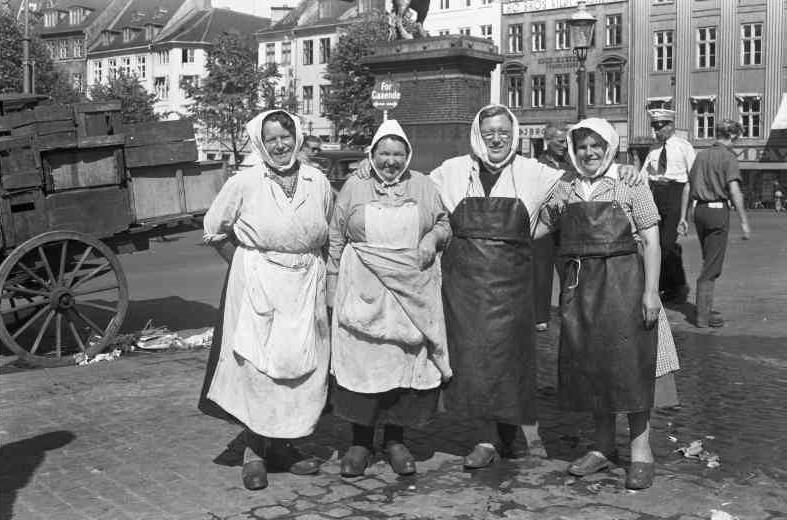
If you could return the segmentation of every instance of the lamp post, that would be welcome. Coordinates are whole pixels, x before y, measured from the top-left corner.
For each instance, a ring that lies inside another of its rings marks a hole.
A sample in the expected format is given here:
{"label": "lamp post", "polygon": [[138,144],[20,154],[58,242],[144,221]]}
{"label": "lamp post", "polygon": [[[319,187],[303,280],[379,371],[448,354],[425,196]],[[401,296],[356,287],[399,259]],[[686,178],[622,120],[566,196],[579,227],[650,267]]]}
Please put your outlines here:
{"label": "lamp post", "polygon": [[587,92],[586,91],[586,74],[585,63],[587,56],[593,37],[594,28],[597,20],[586,8],[586,1],[579,0],[577,11],[573,14],[570,21],[571,35],[571,39],[573,46],[573,52],[579,62],[579,66],[577,72],[578,94],[578,120],[585,119],[586,115]]}

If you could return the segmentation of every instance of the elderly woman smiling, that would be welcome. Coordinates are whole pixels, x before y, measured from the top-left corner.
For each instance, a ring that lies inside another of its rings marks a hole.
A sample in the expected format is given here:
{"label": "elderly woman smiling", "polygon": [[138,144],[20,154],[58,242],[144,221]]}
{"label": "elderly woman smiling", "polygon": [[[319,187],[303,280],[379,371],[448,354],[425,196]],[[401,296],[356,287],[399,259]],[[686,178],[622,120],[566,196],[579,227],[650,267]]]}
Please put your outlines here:
{"label": "elderly woman smiling", "polygon": [[298,474],[315,473],[319,468],[318,461],[302,456],[287,439],[303,437],[313,432],[326,400],[329,353],[327,313],[325,303],[325,266],[321,251],[327,240],[332,198],[330,184],[320,170],[297,162],[296,153],[303,139],[297,119],[281,109],[257,115],[246,127],[260,165],[229,178],[204,218],[205,241],[216,246],[231,264],[222,307],[223,325],[215,370],[209,366],[206,384],[207,397],[246,426],[246,446],[242,476],[244,485],[251,490],[267,486],[267,464]]}
{"label": "elderly woman smiling", "polygon": [[404,132],[396,121],[390,120],[381,125],[374,137],[370,153],[373,175],[365,179],[350,177],[338,196],[330,228],[330,256],[328,266],[328,295],[333,307],[331,371],[336,383],[332,396],[334,413],[352,423],[353,433],[352,445],[342,459],[341,472],[344,477],[361,476],[371,459],[375,424],[384,423],[383,446],[394,471],[402,475],[416,472],[415,460],[403,442],[403,426],[421,426],[436,412],[439,386],[452,375],[448,362],[439,273],[435,257],[451,235],[448,217],[435,186],[425,175],[408,169],[412,151]]}

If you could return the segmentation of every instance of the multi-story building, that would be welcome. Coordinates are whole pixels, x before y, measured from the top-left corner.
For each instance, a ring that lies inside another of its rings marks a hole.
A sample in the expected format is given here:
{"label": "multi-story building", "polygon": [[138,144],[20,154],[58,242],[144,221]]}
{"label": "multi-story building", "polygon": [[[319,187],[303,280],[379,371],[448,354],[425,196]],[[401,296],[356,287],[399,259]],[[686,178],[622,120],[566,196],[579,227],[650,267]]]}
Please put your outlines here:
{"label": "multi-story building", "polygon": [[631,65],[632,75],[630,103],[631,146],[643,155],[652,141],[646,109],[662,106],[676,110],[676,128],[687,136],[696,149],[708,147],[713,142],[715,121],[727,118],[737,120],[743,125],[743,136],[736,144],[749,202],[770,198],[772,181],[780,177],[782,183],[787,183],[787,142],[780,142],[771,130],[787,88],[787,41],[784,37],[787,19],[787,4],[782,0],[631,0],[631,11],[635,13],[630,30],[632,35]]}
{"label": "multi-story building", "polygon": [[[500,0],[437,0],[430,3],[430,11],[424,23],[424,28],[430,36],[438,36],[452,34],[458,34],[486,38],[492,40],[499,49],[501,49],[501,11]],[[497,103],[500,99],[500,87],[501,69],[498,65],[491,73],[491,102]]]}
{"label": "multi-story building", "polygon": [[59,0],[48,2],[38,2],[36,6],[41,17],[41,22],[38,28],[38,35],[46,46],[52,58],[54,67],[66,76],[77,90],[84,92],[89,84],[87,80],[87,49],[106,25],[124,9],[129,0]]}
{"label": "multi-story building", "polygon": [[[223,33],[250,35],[269,25],[270,19],[224,9],[204,8],[209,2],[182,0],[131,0],[129,7],[101,32],[100,38],[88,51],[88,80],[92,83],[102,83],[121,74],[135,76],[147,91],[156,95],[155,111],[168,118],[178,118],[186,115],[188,100],[182,87],[185,82],[199,84],[201,78],[205,77],[207,57],[211,45]],[[220,151],[218,143],[210,142],[198,129],[197,140],[201,159],[223,158],[227,154]]]}
{"label": "multi-story building", "polygon": [[578,4],[578,0],[502,0],[502,51],[504,58],[502,69],[501,99],[518,117],[520,124],[520,145],[523,155],[538,156],[543,149],[543,129],[549,123],[564,124],[576,121],[578,96],[586,96],[586,117],[602,117],[610,121],[621,136],[621,152],[626,153],[628,132],[629,22],[630,18],[628,0],[598,0],[589,3],[588,10],[597,20],[593,39],[586,61],[587,75],[586,92],[578,93],[576,74],[579,64],[572,51],[571,33],[569,21]]}

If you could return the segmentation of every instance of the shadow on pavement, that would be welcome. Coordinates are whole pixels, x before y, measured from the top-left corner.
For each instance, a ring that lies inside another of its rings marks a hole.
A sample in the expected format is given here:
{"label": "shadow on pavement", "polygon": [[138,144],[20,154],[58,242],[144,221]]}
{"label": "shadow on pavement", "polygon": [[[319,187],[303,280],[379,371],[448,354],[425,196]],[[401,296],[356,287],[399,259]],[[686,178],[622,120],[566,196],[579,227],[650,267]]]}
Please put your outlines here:
{"label": "shadow on pavement", "polygon": [[213,326],[218,317],[218,311],[216,307],[197,301],[191,301],[175,296],[164,298],[135,301],[130,301],[128,309],[122,330],[128,332],[139,331],[151,320],[153,326],[165,326],[174,331],[204,327]]}
{"label": "shadow on pavement", "polygon": [[12,519],[13,509],[16,498],[17,491],[25,487],[31,480],[36,470],[44,460],[47,451],[56,450],[70,443],[76,438],[72,432],[60,430],[47,433],[19,441],[4,445],[0,449],[0,520]]}

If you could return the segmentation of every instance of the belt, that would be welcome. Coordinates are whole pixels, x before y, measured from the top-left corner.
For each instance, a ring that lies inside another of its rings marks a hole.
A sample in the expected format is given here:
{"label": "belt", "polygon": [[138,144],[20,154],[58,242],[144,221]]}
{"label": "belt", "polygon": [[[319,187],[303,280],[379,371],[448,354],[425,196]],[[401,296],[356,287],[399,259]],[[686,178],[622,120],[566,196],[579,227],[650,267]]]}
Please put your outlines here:
{"label": "belt", "polygon": [[709,208],[722,209],[727,207],[726,201],[697,201],[697,206],[704,206]]}

